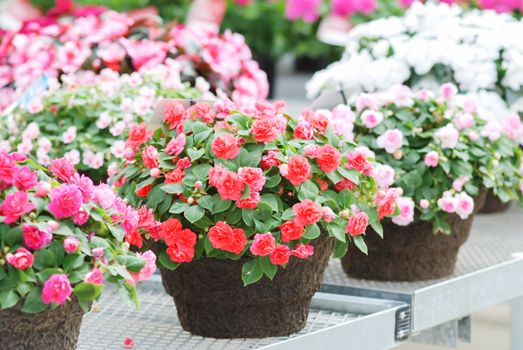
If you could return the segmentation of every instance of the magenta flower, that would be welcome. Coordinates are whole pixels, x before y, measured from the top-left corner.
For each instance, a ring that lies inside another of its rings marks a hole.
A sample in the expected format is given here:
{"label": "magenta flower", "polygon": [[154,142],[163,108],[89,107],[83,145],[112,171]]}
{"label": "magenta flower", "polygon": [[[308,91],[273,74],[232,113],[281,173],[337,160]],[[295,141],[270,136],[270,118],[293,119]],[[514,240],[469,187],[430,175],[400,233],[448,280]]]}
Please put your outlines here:
{"label": "magenta flower", "polygon": [[83,197],[82,193],[77,185],[63,185],[59,187],[52,190],[51,197],[51,201],[48,207],[49,211],[54,214],[56,218],[61,219],[73,216],[78,213],[81,207]]}
{"label": "magenta flower", "polygon": [[321,3],[321,0],[287,0],[286,9],[286,14],[287,18],[291,20],[295,20],[300,18],[307,22],[312,22],[316,21],[319,17],[319,11],[318,9]]}
{"label": "magenta flower", "polygon": [[41,297],[44,304],[48,304],[52,303],[57,304],[64,304],[71,294],[72,290],[71,285],[68,278],[66,274],[53,274],[44,284]]}

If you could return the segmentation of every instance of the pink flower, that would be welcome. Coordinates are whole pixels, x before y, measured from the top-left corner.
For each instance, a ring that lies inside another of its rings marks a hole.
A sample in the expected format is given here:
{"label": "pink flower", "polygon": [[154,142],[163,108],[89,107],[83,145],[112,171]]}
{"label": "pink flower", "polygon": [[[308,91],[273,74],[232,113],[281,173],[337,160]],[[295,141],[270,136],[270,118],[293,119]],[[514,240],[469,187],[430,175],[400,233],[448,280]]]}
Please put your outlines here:
{"label": "pink flower", "polygon": [[291,157],[288,162],[287,166],[287,170],[285,175],[282,174],[285,178],[291,182],[295,187],[301,184],[311,178],[312,173],[311,172],[311,167],[308,160],[305,157],[298,155]]}
{"label": "pink flower", "polygon": [[459,133],[452,123],[450,123],[435,132],[434,135],[441,145],[442,149],[452,148],[456,147],[459,137]]}
{"label": "pink flower", "polygon": [[51,197],[51,201],[48,207],[49,211],[54,214],[57,219],[61,219],[73,216],[78,213],[82,204],[82,193],[77,185],[63,185],[59,187],[52,190]]}
{"label": "pink flower", "polygon": [[316,161],[322,171],[327,172],[331,172],[335,170],[339,167],[341,160],[341,154],[336,148],[329,144],[325,144],[319,148],[317,158],[316,156]]}
{"label": "pink flower", "polygon": [[379,125],[383,120],[383,114],[380,112],[372,110],[366,110],[361,114],[361,118],[362,122],[367,128],[371,129]]}
{"label": "pink flower", "polygon": [[459,178],[454,181],[452,186],[455,191],[460,192],[465,184],[468,182],[469,178],[466,176],[460,176]]}
{"label": "pink flower", "polygon": [[68,144],[72,143],[76,138],[77,133],[76,135],[77,130],[76,127],[73,126],[69,127],[63,135],[62,138],[63,143]]}
{"label": "pink flower", "polygon": [[[456,125],[457,130],[461,130],[466,129],[473,127],[474,123],[474,118],[472,114],[468,113],[459,113],[455,118],[454,122]],[[519,121],[519,116],[518,119]]]}
{"label": "pink flower", "polygon": [[347,154],[347,161],[345,167],[349,169],[354,169],[366,175],[370,175],[372,171],[372,165],[368,161],[369,156],[371,156],[368,151],[369,150],[362,147],[358,147]]}
{"label": "pink flower", "polygon": [[399,211],[399,215],[392,218],[392,222],[398,225],[403,226],[408,225],[414,221],[414,210],[415,206],[414,202],[411,198],[403,197],[399,197],[396,201]]}
{"label": "pink flower", "polygon": [[6,196],[0,208],[2,215],[5,216],[4,223],[9,224],[16,222],[21,216],[31,211],[35,208],[34,204],[30,202],[27,193],[18,191]]}
{"label": "pink flower", "polygon": [[114,203],[116,199],[116,195],[112,189],[106,184],[101,184],[97,186],[96,186],[94,190],[94,201],[104,209],[107,209],[111,207]]}
{"label": "pink flower", "polygon": [[306,157],[313,159],[317,157],[319,154],[320,146],[311,144],[304,146],[304,152]]}
{"label": "pink flower", "polygon": [[52,274],[49,278],[44,284],[42,292],[41,298],[44,304],[48,304],[52,303],[57,304],[64,304],[71,294],[72,290],[71,285],[68,278],[66,274]]}
{"label": "pink flower", "polygon": [[102,285],[104,281],[104,275],[102,269],[98,267],[94,267],[93,269],[86,274],[84,278],[84,282],[87,283],[98,285]]}
{"label": "pink flower", "polygon": [[18,248],[15,254],[10,253],[6,255],[6,259],[7,263],[20,270],[24,270],[32,266],[34,258],[31,252],[24,248]]}
{"label": "pink flower", "polygon": [[427,209],[430,205],[429,201],[426,199],[422,199],[419,204],[422,209]]}
{"label": "pink flower", "polygon": [[274,141],[280,133],[280,131],[277,127],[276,123],[275,118],[266,118],[260,119],[255,120],[251,128],[251,132],[254,136],[255,141],[259,142],[263,142],[265,143]]}
{"label": "pink flower", "polygon": [[222,200],[226,200],[228,199],[236,201],[240,199],[245,186],[239,175],[233,172],[225,170],[219,177],[215,184],[215,186]]}
{"label": "pink flower", "polygon": [[314,130],[312,124],[307,121],[299,121],[295,129],[294,130],[294,138],[297,138],[307,140],[312,140],[314,135]]}
{"label": "pink flower", "polygon": [[456,211],[456,212],[460,217],[463,220],[469,217],[472,213],[474,209],[474,200],[465,192],[460,192],[456,197],[457,204]]}
{"label": "pink flower", "polygon": [[395,172],[393,168],[388,165],[378,165],[375,169],[373,176],[375,180],[378,187],[384,189],[385,189],[392,185],[394,181]]}
{"label": "pink flower", "polygon": [[186,144],[186,139],[185,134],[181,133],[177,137],[173,137],[169,142],[166,148],[166,152],[169,156],[170,155],[176,156],[183,152],[184,148]]}
{"label": "pink flower", "polygon": [[316,21],[319,17],[319,7],[321,3],[321,0],[287,0],[286,9],[285,13],[287,18],[291,20],[295,20],[301,18],[306,22],[312,22]]}
{"label": "pink flower", "polygon": [[214,155],[219,158],[226,159],[232,159],[236,157],[239,153],[239,149],[238,142],[237,138],[230,134],[226,133],[218,136],[213,139],[211,146],[211,150]]}
{"label": "pink flower", "polygon": [[304,226],[306,226],[318,222],[322,218],[323,214],[322,207],[318,204],[309,199],[306,199],[301,202],[295,204],[292,206],[292,210],[296,215],[296,222]]}
{"label": "pink flower", "polygon": [[157,149],[153,146],[146,146],[142,152],[142,160],[145,166],[150,169],[159,167],[159,154]]}
{"label": "pink flower", "polygon": [[15,180],[14,182],[17,187],[24,191],[28,190],[37,185],[37,173],[32,171],[28,166],[24,166],[16,168],[15,176]]}
{"label": "pink flower", "polygon": [[346,229],[346,233],[347,233],[351,236],[356,236],[361,235],[366,232],[365,231],[368,225],[368,217],[366,213],[364,212],[358,212],[353,215],[349,218],[348,223]]}
{"label": "pink flower", "polygon": [[378,147],[383,148],[389,153],[393,153],[398,150],[403,146],[403,135],[401,131],[397,129],[392,129],[387,131],[376,139]]}
{"label": "pink flower", "polygon": [[336,217],[336,215],[331,208],[327,207],[323,207],[322,211],[323,213],[323,218],[325,222],[329,222],[333,221]]}
{"label": "pink flower", "polygon": [[13,159],[10,155],[5,152],[0,152],[0,181],[2,181],[8,184],[13,184],[14,180],[14,177],[16,169],[16,165]]}
{"label": "pink flower", "polygon": [[49,182],[45,181],[41,181],[40,183],[39,181],[35,194],[38,197],[46,197],[51,191],[52,186],[51,185]]}
{"label": "pink flower", "polygon": [[132,64],[137,71],[139,71],[143,68],[149,69],[161,64],[165,59],[168,48],[168,44],[160,41],[152,41],[147,39],[139,40],[130,40],[123,37],[120,42],[131,58]]}
{"label": "pink flower", "polygon": [[455,197],[453,197],[451,193],[447,191],[448,192],[444,192],[443,196],[437,201],[438,207],[442,210],[448,213],[452,213],[456,212],[457,206],[457,201]]}
{"label": "pink flower", "polygon": [[238,208],[247,209],[255,209],[257,206],[260,200],[260,196],[259,192],[251,192],[249,198],[245,198],[237,200],[236,204]]}
{"label": "pink flower", "polygon": [[424,160],[425,165],[429,167],[437,167],[439,162],[439,154],[435,151],[430,151],[425,155]]}
{"label": "pink flower", "polygon": [[51,166],[49,168],[52,174],[64,182],[71,183],[71,179],[76,172],[74,167],[66,158],[62,157],[54,160],[51,162]]}
{"label": "pink flower", "polygon": [[265,184],[266,179],[261,168],[247,167],[243,167],[238,169],[238,174],[241,180],[250,188],[251,192],[260,192]]}
{"label": "pink flower", "polygon": [[67,253],[73,253],[77,251],[80,244],[79,240],[76,238],[72,236],[68,236],[70,237],[65,238],[63,245],[64,249]]}
{"label": "pink flower", "polygon": [[440,88],[440,94],[448,101],[449,101],[457,94],[458,90],[456,86],[454,84],[450,83],[444,83]]}
{"label": "pink flower", "polygon": [[301,259],[306,259],[314,254],[314,248],[312,245],[306,244],[297,244],[291,252],[291,255]]}
{"label": "pink flower", "polygon": [[253,243],[250,247],[250,250],[253,255],[260,256],[266,256],[270,254],[275,250],[276,246],[275,238],[273,237],[271,233],[260,234],[255,234]]}
{"label": "pink flower", "polygon": [[136,256],[139,258],[145,259],[146,263],[144,267],[138,272],[134,272],[130,271],[130,273],[133,278],[133,282],[136,283],[147,279],[151,277],[156,270],[157,266],[156,265],[156,255],[151,251],[149,250],[141,254],[137,252]]}
{"label": "pink flower", "polygon": [[80,175],[76,173],[73,178],[73,183],[77,185],[82,194],[82,199],[83,203],[87,203],[94,198],[94,190],[95,188],[91,179],[88,177],[84,175]]}
{"label": "pink flower", "polygon": [[75,214],[74,214],[72,218],[74,223],[78,226],[81,226],[85,224],[89,219],[90,215],[87,211],[81,210],[80,210]]}
{"label": "pink flower", "polygon": [[365,14],[369,14],[375,11],[377,7],[376,0],[361,0],[357,1],[337,0],[333,0],[331,6],[332,10],[331,10],[334,15],[344,17],[350,16],[358,12]]}
{"label": "pink flower", "polygon": [[37,227],[27,224],[23,224],[22,229],[24,241],[24,245],[31,249],[36,250],[43,248],[46,245],[52,240],[52,234],[48,231],[40,231]]}

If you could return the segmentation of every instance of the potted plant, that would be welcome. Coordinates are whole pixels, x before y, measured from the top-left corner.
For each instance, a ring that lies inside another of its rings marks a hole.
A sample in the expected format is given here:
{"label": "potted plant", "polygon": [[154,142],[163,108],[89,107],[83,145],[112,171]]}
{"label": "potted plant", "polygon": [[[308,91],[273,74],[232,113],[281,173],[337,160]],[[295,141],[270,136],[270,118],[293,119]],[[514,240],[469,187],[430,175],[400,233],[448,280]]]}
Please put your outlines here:
{"label": "potted plant", "polygon": [[507,137],[497,123],[484,121],[474,112],[472,106],[460,107],[455,85],[445,83],[437,96],[425,89],[413,94],[407,86],[398,86],[382,93],[362,94],[350,105],[355,114],[346,121],[353,129],[354,141],[367,146],[374,152],[377,161],[386,165],[378,168],[374,175],[377,182],[382,186],[397,185],[404,191],[398,201],[399,215],[384,223],[384,240],[375,240],[373,235],[369,235],[369,259],[349,247],[349,252],[342,260],[343,267],[350,276],[380,280],[423,280],[443,277],[453,272],[459,248],[468,237],[474,214],[481,206],[487,189],[491,190],[505,202],[522,199],[522,152],[517,142]]}
{"label": "potted plant", "polygon": [[[404,84],[414,88],[425,88],[436,92],[441,84],[451,82],[457,86],[460,92],[468,94],[464,98],[475,101],[482,118],[504,121],[514,113],[523,113],[523,77],[518,73],[521,69],[520,57],[523,47],[519,41],[506,40],[506,31],[515,32],[523,30],[523,23],[518,18],[488,10],[465,10],[456,5],[414,2],[403,16],[380,19],[356,26],[349,34],[343,58],[326,69],[316,73],[306,86],[308,98],[315,98],[324,92],[342,91],[347,98],[361,93],[385,90],[397,84]],[[505,208],[490,192],[485,210],[499,211]],[[500,4],[497,11],[512,9],[513,4]],[[493,4],[479,2],[481,8],[497,7]],[[523,142],[521,130],[515,137],[519,142]]]}
{"label": "potted plant", "polygon": [[25,104],[21,103],[0,114],[0,150],[6,151],[15,150],[33,156],[41,166],[49,166],[52,159],[64,157],[82,173],[86,174],[94,181],[106,180],[108,173],[112,175],[119,170],[115,164],[124,157],[125,143],[129,127],[132,123],[149,120],[157,101],[163,98],[192,98],[213,96],[208,90],[191,88],[188,83],[182,83],[179,78],[179,70],[165,65],[157,65],[155,70],[145,72],[119,75],[108,69],[103,70],[100,75],[84,75],[68,76],[62,84],[49,77],[48,89],[34,96]]}
{"label": "potted plant", "polygon": [[132,126],[127,145],[130,149],[122,172],[115,177],[122,196],[135,206],[140,208],[140,215],[147,224],[141,234],[130,243],[143,249],[153,248],[157,254],[165,290],[174,298],[182,328],[195,334],[219,338],[285,336],[305,326],[310,301],[320,284],[331,253],[338,257],[344,254],[350,241],[362,251],[366,251],[363,234],[368,225],[381,232],[377,214],[393,215],[395,196],[391,196],[378,207],[375,200],[379,193],[370,174],[374,164],[367,158],[361,171],[346,168],[355,146],[338,135],[345,131],[342,124],[323,113],[308,113],[296,119],[282,113],[282,104],[259,103],[248,113],[240,112],[231,102],[219,101],[213,106],[202,101],[189,107],[183,101],[169,100],[159,113],[164,123],[154,132],[142,124]]}
{"label": "potted plant", "polygon": [[90,179],[77,173],[72,165],[62,158],[52,161],[49,172],[19,153],[0,152],[0,159],[0,224],[1,240],[0,263],[0,349],[75,349],[83,314],[88,312],[93,301],[99,298],[105,281],[115,285],[131,300],[137,302],[135,283],[150,276],[156,270],[155,259],[153,252],[132,253],[123,238],[138,228],[138,213],[126,204],[105,184],[95,186]]}

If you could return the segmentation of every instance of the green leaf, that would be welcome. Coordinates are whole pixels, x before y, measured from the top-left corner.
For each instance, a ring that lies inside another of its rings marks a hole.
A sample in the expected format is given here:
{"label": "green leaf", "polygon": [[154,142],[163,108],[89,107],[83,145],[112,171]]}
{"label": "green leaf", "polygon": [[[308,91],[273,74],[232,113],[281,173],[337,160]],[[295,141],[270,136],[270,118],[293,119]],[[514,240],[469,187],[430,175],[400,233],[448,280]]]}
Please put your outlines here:
{"label": "green leaf", "polygon": [[193,162],[197,160],[202,157],[205,153],[205,149],[193,149],[191,148],[186,150],[190,158]]}
{"label": "green leaf", "polygon": [[104,285],[99,285],[95,284],[82,282],[75,286],[73,290],[73,293],[79,301],[84,301],[86,302],[96,300],[100,296],[103,286]]}
{"label": "green leaf", "polygon": [[42,290],[40,287],[36,287],[28,294],[23,305],[22,310],[23,312],[32,313],[37,313],[47,309],[48,305],[44,304],[41,298],[41,294]]}
{"label": "green leaf", "polygon": [[216,193],[213,197],[213,206],[212,213],[215,214],[223,212],[230,208],[232,201],[228,200],[222,200],[220,196]]}
{"label": "green leaf", "polygon": [[199,220],[203,217],[205,213],[205,209],[197,205],[191,205],[184,213],[185,218],[189,221],[189,222],[194,223]]}
{"label": "green leaf", "polygon": [[263,272],[261,268],[255,259],[253,259],[248,261],[242,266],[242,279],[245,287],[246,286],[253,283],[254,283],[258,281],[262,278],[263,274]]}
{"label": "green leaf", "polygon": [[343,167],[340,167],[338,170],[343,177],[350,180],[351,181],[356,184],[359,184],[359,175],[358,171],[354,169],[350,169],[350,170]]}
{"label": "green leaf", "polygon": [[312,240],[317,238],[320,236],[321,232],[317,224],[315,223],[307,226],[304,233],[302,237],[306,239],[308,239]]}
{"label": "green leaf", "polygon": [[191,168],[192,170],[192,174],[199,180],[203,182],[207,180],[209,172],[211,168],[211,166],[210,165],[205,163],[206,164],[200,164],[195,166]]}
{"label": "green leaf", "polygon": [[283,205],[281,199],[277,196],[273,194],[263,194],[261,197],[261,201],[268,203],[272,208],[274,212],[281,212],[283,209]]}
{"label": "green leaf", "polygon": [[166,195],[164,189],[163,191],[163,186],[156,186],[149,192],[147,196],[147,200],[146,204],[148,208],[152,208],[154,210],[157,208],[158,204],[162,202],[164,199]]}
{"label": "green leaf", "polygon": [[119,255],[117,259],[120,264],[124,266],[129,270],[133,272],[138,272],[145,266],[146,262],[146,260],[135,256],[131,256]]}
{"label": "green leaf", "polygon": [[84,255],[76,254],[69,254],[64,260],[63,269],[64,267],[65,272],[69,272],[79,267],[83,264],[85,256]]}
{"label": "green leaf", "polygon": [[298,194],[298,198],[302,201],[306,199],[315,200],[317,197],[319,192],[319,188],[318,187],[314,182],[311,181],[307,181],[303,183],[300,186]]}
{"label": "green leaf", "polygon": [[176,269],[179,265],[179,263],[174,262],[170,257],[165,251],[160,252],[160,253],[158,258],[161,265],[166,268],[170,270],[172,270]]}
{"label": "green leaf", "polygon": [[177,202],[174,202],[169,211],[171,213],[175,214],[179,214],[185,211],[189,208],[189,204],[179,201],[175,201]]}
{"label": "green leaf", "polygon": [[338,195],[338,203],[341,209],[342,208],[349,208],[354,202],[354,197],[352,193],[347,189],[343,189]]}
{"label": "green leaf", "polygon": [[213,202],[213,197],[209,195],[205,195],[198,199],[198,205],[212,212],[214,201]]}
{"label": "green leaf", "polygon": [[168,184],[165,184],[161,186],[160,187],[163,192],[170,194],[182,194],[183,192],[183,184],[179,183],[172,183]]}
{"label": "green leaf", "polygon": [[255,211],[251,209],[242,209],[242,218],[244,222],[247,226],[254,226],[254,219]]}
{"label": "green leaf", "polygon": [[348,240],[343,241],[337,240],[335,242],[333,253],[333,257],[336,258],[342,258],[347,253],[348,247]]}
{"label": "green leaf", "polygon": [[345,242],[346,240],[346,236],[345,229],[347,224],[346,221],[339,219],[335,219],[335,220],[329,223],[327,223],[327,230],[329,233],[329,235],[335,237],[338,241]]}
{"label": "green leaf", "polygon": [[354,243],[359,250],[366,255],[368,255],[368,248],[366,244],[362,235],[357,235],[359,236],[353,236],[352,238]]}
{"label": "green leaf", "polygon": [[375,232],[382,238],[384,237],[383,228],[380,222],[378,221],[372,221],[371,220],[370,225]]}
{"label": "green leaf", "polygon": [[119,241],[121,241],[124,239],[125,235],[125,233],[124,229],[120,226],[119,225],[117,226],[111,224],[107,224],[107,226],[112,235]]}
{"label": "green leaf", "polygon": [[34,267],[38,269],[38,270],[42,270],[49,267],[53,267],[55,262],[54,255],[53,253],[48,250],[45,249],[41,249],[34,252],[34,261],[33,263]]}
{"label": "green leaf", "polygon": [[241,220],[242,216],[242,210],[239,208],[235,207],[234,209],[229,212],[226,218],[226,222],[230,224],[230,225],[234,225],[238,223]]}
{"label": "green leaf", "polygon": [[333,171],[326,173],[327,178],[329,179],[335,184],[343,180],[343,176],[341,176],[339,172],[336,170],[334,171]]}
{"label": "green leaf", "polygon": [[18,295],[13,291],[12,290],[8,290],[0,293],[0,308],[2,309],[6,309],[14,306],[18,303],[19,299]]}
{"label": "green leaf", "polygon": [[257,259],[260,267],[264,274],[271,280],[273,280],[273,279],[276,274],[277,270],[277,266],[273,265],[270,261],[270,260],[269,256],[265,256],[261,257],[257,257],[254,259]]}

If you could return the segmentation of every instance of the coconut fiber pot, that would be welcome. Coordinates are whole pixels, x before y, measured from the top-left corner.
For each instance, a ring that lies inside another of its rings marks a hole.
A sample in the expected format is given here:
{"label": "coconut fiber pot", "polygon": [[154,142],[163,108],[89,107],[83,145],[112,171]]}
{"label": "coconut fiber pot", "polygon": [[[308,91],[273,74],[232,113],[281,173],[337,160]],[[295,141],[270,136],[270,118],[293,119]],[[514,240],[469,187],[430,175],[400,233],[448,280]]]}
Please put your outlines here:
{"label": "coconut fiber pot", "polygon": [[47,310],[41,313],[33,314],[22,312],[19,305],[12,308],[6,309],[0,311],[0,349],[25,350],[72,350],[76,349],[79,334],[82,320],[84,313],[76,299],[72,297],[72,301],[60,306],[53,310]]}
{"label": "coconut fiber pot", "polygon": [[313,244],[315,248],[315,254],[307,260],[292,258],[285,269],[280,268],[272,282],[264,276],[259,282],[244,287],[241,277],[242,266],[245,260],[232,261],[208,258],[181,265],[175,270],[161,269],[162,278],[165,289],[174,299],[181,324],[185,330],[197,335],[216,338],[257,338],[289,335],[300,330],[306,325],[311,299],[320,286],[333,246],[333,241],[322,234]]}
{"label": "coconut fiber pot", "polygon": [[486,198],[485,203],[479,212],[480,213],[484,214],[493,213],[498,213],[503,212],[509,208],[510,204],[510,202],[504,203],[490,190],[487,194]]}

